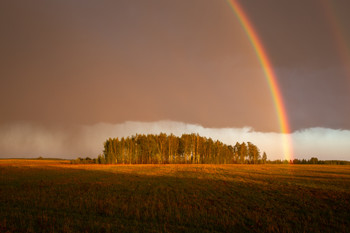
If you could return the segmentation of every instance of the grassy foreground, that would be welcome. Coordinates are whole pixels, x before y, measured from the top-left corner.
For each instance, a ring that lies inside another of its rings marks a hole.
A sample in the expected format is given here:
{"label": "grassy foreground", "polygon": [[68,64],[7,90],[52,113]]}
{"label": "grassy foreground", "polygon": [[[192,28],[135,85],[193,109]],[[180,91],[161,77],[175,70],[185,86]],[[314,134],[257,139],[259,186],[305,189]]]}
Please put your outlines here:
{"label": "grassy foreground", "polygon": [[65,161],[43,160],[0,160],[0,232],[350,232],[350,166],[310,165],[72,165]]}

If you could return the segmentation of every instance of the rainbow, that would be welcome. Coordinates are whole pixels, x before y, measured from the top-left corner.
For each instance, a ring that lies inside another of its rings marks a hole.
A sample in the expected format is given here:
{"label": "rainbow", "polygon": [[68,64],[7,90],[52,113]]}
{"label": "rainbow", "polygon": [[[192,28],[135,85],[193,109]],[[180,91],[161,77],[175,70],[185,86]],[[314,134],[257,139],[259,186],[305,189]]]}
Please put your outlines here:
{"label": "rainbow", "polygon": [[242,27],[246,33],[254,49],[258,59],[263,69],[264,74],[268,83],[269,88],[272,95],[273,100],[277,114],[278,119],[281,132],[283,136],[283,146],[284,156],[288,161],[293,159],[293,155],[292,142],[290,135],[291,131],[290,130],[288,119],[280,89],[277,80],[276,76],[273,70],[270,62],[261,42],[257,34],[247,16],[242,8],[239,3],[235,0],[227,0],[227,2],[232,9],[239,21]]}

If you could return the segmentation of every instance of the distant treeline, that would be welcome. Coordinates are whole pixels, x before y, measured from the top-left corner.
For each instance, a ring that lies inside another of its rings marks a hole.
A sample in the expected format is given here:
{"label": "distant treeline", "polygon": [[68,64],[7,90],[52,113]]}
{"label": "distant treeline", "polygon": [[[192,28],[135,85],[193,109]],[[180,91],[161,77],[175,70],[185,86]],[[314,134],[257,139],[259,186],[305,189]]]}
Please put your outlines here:
{"label": "distant treeline", "polygon": [[77,159],[73,160],[71,160],[71,164],[96,164],[98,163],[96,158],[92,159],[89,157],[84,158],[78,157]]}
{"label": "distant treeline", "polygon": [[312,157],[312,158],[308,160],[304,159],[296,159],[288,161],[289,160],[277,160],[271,161],[269,160],[265,163],[272,164],[315,164],[334,165],[350,165],[350,161],[334,160],[319,160],[318,158],[314,157]]}
{"label": "distant treeline", "polygon": [[215,141],[210,138],[203,137],[196,134],[184,134],[180,137],[173,135],[167,135],[163,133],[157,135],[150,134],[146,135],[137,135],[125,138],[110,138],[105,141],[103,154],[99,155],[97,159],[77,159],[71,163],[87,163],[110,164],[231,164],[235,163],[248,164],[266,163],[267,157],[266,153],[261,154],[259,148],[251,142],[236,143],[235,146],[227,145],[217,140]]}

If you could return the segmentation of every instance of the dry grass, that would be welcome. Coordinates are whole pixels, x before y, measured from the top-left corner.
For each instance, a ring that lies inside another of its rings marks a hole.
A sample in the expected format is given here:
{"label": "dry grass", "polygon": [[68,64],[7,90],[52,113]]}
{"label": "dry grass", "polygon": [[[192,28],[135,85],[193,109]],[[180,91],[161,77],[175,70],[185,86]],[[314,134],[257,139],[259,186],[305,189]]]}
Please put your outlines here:
{"label": "dry grass", "polygon": [[67,161],[39,160],[0,160],[0,232],[116,232],[120,231],[133,232],[260,232],[349,232],[350,226],[350,166],[296,165],[72,165]]}

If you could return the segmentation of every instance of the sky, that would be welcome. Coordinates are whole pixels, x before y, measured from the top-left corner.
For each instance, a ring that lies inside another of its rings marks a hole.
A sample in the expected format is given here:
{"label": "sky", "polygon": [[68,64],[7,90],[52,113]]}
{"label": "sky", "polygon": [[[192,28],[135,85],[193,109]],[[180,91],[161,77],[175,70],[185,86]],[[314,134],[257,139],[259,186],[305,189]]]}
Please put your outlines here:
{"label": "sky", "polygon": [[[117,0],[73,0],[31,1],[19,0],[15,1],[0,1],[0,158],[19,157],[49,157],[72,158],[85,156],[95,157],[103,150],[103,141],[109,137],[120,137],[140,133],[196,133],[231,144],[244,141],[251,141],[268,154],[269,159],[286,159],[283,137],[273,97],[261,64],[244,28],[228,2],[224,0]],[[266,53],[276,77],[291,131],[288,136],[291,140],[293,152],[288,158],[310,158],[350,160],[350,30],[350,1],[309,0],[305,1],[242,0],[238,2],[248,18]]]}

